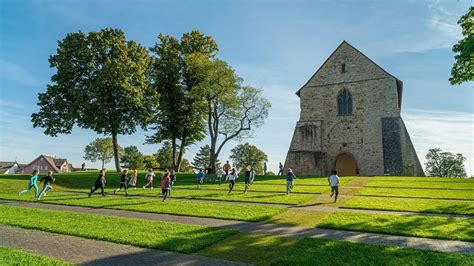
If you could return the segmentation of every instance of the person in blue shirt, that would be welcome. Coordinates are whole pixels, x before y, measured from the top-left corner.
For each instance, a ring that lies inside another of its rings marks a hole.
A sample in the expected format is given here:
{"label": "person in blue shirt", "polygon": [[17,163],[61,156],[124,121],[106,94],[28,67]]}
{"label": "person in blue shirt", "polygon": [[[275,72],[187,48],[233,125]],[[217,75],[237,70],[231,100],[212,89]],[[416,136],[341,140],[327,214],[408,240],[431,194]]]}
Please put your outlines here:
{"label": "person in blue shirt", "polygon": [[28,187],[17,194],[20,196],[24,193],[27,192],[29,192],[33,187],[35,191],[35,199],[37,199],[39,195],[38,194],[39,189],[38,188],[37,182],[39,171],[37,169],[33,171],[32,176],[31,175],[28,185]]}
{"label": "person in blue shirt", "polygon": [[199,189],[201,184],[203,183],[204,175],[204,173],[202,169],[199,169],[199,171],[196,176],[197,180],[197,188]]}
{"label": "person in blue shirt", "polygon": [[287,183],[286,190],[286,194],[289,194],[291,191],[293,187],[293,180],[297,178],[292,171],[292,170],[290,167],[286,176]]}

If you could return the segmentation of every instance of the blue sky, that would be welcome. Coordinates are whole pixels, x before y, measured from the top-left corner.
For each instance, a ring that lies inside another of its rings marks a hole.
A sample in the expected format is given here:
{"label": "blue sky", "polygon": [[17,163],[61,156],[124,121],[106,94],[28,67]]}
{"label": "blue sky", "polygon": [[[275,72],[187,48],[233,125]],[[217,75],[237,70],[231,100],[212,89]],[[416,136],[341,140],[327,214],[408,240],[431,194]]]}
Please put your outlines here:
{"label": "blue sky", "polygon": [[[48,57],[56,52],[57,44],[68,32],[99,30],[104,27],[119,27],[126,32],[127,37],[149,47],[154,44],[159,33],[170,34],[178,37],[194,28],[214,37],[220,48],[219,58],[227,61],[247,83],[262,88],[274,106],[265,125],[257,130],[254,138],[247,140],[265,151],[270,157],[269,167],[275,170],[279,161],[284,161],[299,113],[299,100],[295,93],[344,39],[360,50],[389,72],[404,81],[402,114],[421,162],[429,148],[438,147],[456,153],[463,153],[467,158],[466,167],[469,174],[474,176],[474,83],[451,87],[448,81],[453,60],[451,47],[462,35],[456,21],[472,4],[471,0],[424,1],[329,1],[150,1],[99,1],[38,1],[0,0],[0,160],[17,160],[22,163],[27,163],[42,153],[68,158],[76,167],[83,162],[83,147],[98,136],[94,132],[76,128],[71,135],[64,135],[54,138],[43,135],[42,129],[33,129],[29,116],[38,109],[36,105],[37,93],[44,92],[54,70],[49,67]],[[136,145],[146,154],[157,151],[158,145],[143,145],[146,132],[140,131],[130,136],[118,136],[121,146]],[[184,156],[190,160],[205,141],[191,147]],[[230,142],[220,158],[225,161],[230,150],[238,142]],[[87,161],[87,166],[98,166]]]}

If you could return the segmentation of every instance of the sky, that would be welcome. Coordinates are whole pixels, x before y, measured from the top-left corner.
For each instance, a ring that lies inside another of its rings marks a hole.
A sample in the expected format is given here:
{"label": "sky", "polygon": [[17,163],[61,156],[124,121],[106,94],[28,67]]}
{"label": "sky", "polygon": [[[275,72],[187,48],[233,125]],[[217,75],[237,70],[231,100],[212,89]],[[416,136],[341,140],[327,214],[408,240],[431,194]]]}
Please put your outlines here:
{"label": "sky", "polygon": [[[427,149],[438,148],[454,153],[461,153],[467,158],[466,167],[468,175],[474,175],[474,83],[451,86],[448,81],[454,58],[451,48],[462,36],[456,21],[473,5],[471,0],[424,1],[420,0],[339,1],[335,0],[317,1],[288,0],[284,1],[250,0],[234,1],[228,0],[204,1],[94,0],[40,1],[0,0],[0,160],[28,163],[42,153],[68,159],[76,168],[83,162],[84,146],[99,136],[90,130],[74,128],[72,134],[55,137],[45,136],[41,128],[33,128],[30,115],[39,110],[36,104],[38,93],[44,92],[55,70],[49,66],[48,57],[55,53],[58,41],[63,39],[67,33],[97,31],[105,27],[122,28],[128,38],[148,47],[153,46],[159,33],[180,37],[184,33],[197,29],[215,39],[219,47],[219,58],[228,62],[244,80],[244,84],[262,88],[266,97],[273,103],[267,122],[255,131],[254,138],[244,140],[262,149],[269,157],[269,169],[275,171],[279,161],[284,162],[300,111],[299,100],[295,93],[311,76],[342,41],[346,40],[390,73],[404,82],[402,115],[420,160],[424,166]],[[154,154],[160,145],[144,144],[146,135],[153,132],[140,130],[132,135],[118,137],[121,146],[135,145],[145,154]],[[192,160],[199,147],[209,143],[208,139],[192,146],[186,151],[185,158]],[[226,145],[220,157],[223,162],[228,158],[230,149],[240,142],[233,141]],[[99,163],[86,162],[87,167],[99,167]]]}

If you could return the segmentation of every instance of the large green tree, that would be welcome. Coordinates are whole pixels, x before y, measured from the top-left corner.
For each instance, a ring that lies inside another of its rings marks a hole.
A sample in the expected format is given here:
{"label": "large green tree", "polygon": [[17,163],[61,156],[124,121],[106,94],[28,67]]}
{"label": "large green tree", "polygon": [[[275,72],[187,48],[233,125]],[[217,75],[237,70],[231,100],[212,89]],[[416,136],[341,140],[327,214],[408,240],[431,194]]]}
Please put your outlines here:
{"label": "large green tree", "polygon": [[154,129],[156,134],[147,137],[147,143],[160,143],[166,140],[171,141],[172,153],[171,159],[172,163],[171,167],[179,172],[185,149],[190,145],[204,138],[205,134],[205,128],[203,124],[202,112],[199,112],[198,105],[195,98],[191,96],[191,92],[196,85],[202,80],[192,69],[193,66],[188,64],[186,58],[194,56],[199,56],[208,60],[213,57],[217,51],[217,46],[214,40],[210,36],[206,36],[195,30],[191,32],[184,34],[180,40],[168,35],[159,34],[157,43],[150,49],[153,53],[153,60],[151,76],[153,81],[153,86],[160,95],[160,104],[157,111]]}
{"label": "large green tree", "polygon": [[449,80],[452,85],[459,84],[465,82],[474,81],[474,6],[471,6],[468,12],[459,19],[458,24],[462,29],[463,38],[458,43],[454,45],[452,49],[455,54],[455,61],[452,68],[451,72],[451,76]]}
{"label": "large green tree", "polygon": [[446,177],[466,177],[464,162],[467,159],[461,155],[463,154],[453,154],[449,152],[443,152],[441,149],[437,148],[435,149],[430,149],[425,157],[427,161],[425,165],[426,171],[430,176]]}
{"label": "large green tree", "polygon": [[147,168],[151,168],[156,169],[160,167],[160,166],[155,156],[151,155],[144,155],[143,158],[143,162],[145,167]]}
{"label": "large green tree", "polygon": [[210,60],[206,60],[198,56],[189,59],[195,67],[195,71],[204,79],[197,85],[194,92],[202,105],[201,109],[206,113],[208,131],[210,139],[210,163],[209,163],[214,173],[216,163],[219,155],[222,149],[230,140],[251,137],[254,130],[262,125],[267,117],[271,106],[270,102],[263,96],[262,90],[251,86],[241,86],[242,79],[235,74],[232,68],[223,61],[216,59]]}
{"label": "large green tree", "polygon": [[[211,153],[209,144],[201,147],[200,148],[198,152],[193,159],[192,166],[195,168],[201,169],[205,169],[209,167],[210,159],[210,153]],[[220,165],[220,163],[217,159],[216,163],[217,165],[216,164],[217,169]]]}
{"label": "large green tree", "polygon": [[240,144],[233,148],[231,151],[230,159],[233,161],[234,166],[238,169],[243,169],[247,167],[253,167],[256,172],[263,172],[263,163],[268,161],[268,158],[266,154],[255,146],[248,143]]}
{"label": "large green tree", "polygon": [[[92,162],[101,161],[102,163],[102,168],[104,168],[105,163],[109,163],[114,156],[114,152],[112,138],[97,138],[86,146],[84,150],[85,156],[84,154],[84,159],[88,160]],[[119,154],[124,150],[118,145]]]}
{"label": "large green tree", "polygon": [[144,157],[143,155],[136,146],[132,145],[132,146],[125,147],[124,150],[123,154],[121,158],[121,162],[125,168],[132,169],[139,169],[144,167]]}
{"label": "large green tree", "polygon": [[32,114],[33,127],[41,127],[45,129],[44,133],[53,136],[60,134],[70,134],[74,125],[92,130],[99,134],[111,135],[112,139],[116,169],[120,172],[119,157],[119,148],[117,136],[121,134],[133,134],[138,126],[144,128],[148,125],[152,117],[155,100],[156,91],[151,88],[148,77],[151,61],[146,49],[142,46],[133,41],[127,41],[124,32],[119,29],[106,28],[98,32],[91,32],[87,34],[80,32],[68,34],[63,40],[58,42],[57,52],[49,58],[50,65],[58,71],[51,77],[51,83],[47,87],[47,91],[38,95],[39,112]]}

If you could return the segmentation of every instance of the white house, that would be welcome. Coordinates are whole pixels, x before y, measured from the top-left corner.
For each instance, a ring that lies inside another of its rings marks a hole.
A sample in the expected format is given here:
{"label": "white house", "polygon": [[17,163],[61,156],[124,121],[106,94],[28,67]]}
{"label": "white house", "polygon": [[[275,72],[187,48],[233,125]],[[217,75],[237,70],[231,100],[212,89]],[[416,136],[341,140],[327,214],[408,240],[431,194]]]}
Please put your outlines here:
{"label": "white house", "polygon": [[16,162],[6,162],[0,161],[0,174],[14,174],[18,172],[19,172],[20,167],[18,163]]}

